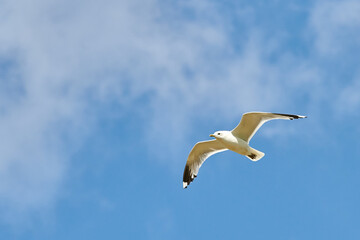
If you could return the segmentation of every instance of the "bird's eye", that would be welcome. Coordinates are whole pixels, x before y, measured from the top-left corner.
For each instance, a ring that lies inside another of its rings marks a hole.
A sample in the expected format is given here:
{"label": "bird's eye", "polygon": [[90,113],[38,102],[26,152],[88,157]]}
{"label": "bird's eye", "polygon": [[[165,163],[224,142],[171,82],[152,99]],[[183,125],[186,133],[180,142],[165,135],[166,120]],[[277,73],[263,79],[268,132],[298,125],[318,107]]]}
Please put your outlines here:
{"label": "bird's eye", "polygon": [[219,135],[220,135],[220,133],[216,134]]}

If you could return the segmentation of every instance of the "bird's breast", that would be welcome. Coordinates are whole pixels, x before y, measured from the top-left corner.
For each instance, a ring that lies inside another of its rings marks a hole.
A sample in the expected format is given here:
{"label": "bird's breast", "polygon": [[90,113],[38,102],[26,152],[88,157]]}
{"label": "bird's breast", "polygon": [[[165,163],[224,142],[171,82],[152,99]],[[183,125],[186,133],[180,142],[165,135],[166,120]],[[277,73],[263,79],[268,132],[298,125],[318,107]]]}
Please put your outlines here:
{"label": "bird's breast", "polygon": [[222,142],[228,149],[243,155],[247,155],[249,153],[250,149],[248,143],[243,140],[232,135],[232,136],[227,137],[222,139]]}

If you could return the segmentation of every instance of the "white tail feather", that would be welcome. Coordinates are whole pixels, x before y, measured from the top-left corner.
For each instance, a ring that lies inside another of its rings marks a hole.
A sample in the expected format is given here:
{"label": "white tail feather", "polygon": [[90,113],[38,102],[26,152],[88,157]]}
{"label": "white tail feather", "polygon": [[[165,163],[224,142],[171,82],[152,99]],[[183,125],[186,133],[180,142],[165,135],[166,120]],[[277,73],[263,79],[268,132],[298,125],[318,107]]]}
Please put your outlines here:
{"label": "white tail feather", "polygon": [[250,150],[250,154],[246,155],[246,157],[247,157],[252,161],[257,161],[261,159],[263,157],[264,157],[265,154],[264,153],[252,148]]}

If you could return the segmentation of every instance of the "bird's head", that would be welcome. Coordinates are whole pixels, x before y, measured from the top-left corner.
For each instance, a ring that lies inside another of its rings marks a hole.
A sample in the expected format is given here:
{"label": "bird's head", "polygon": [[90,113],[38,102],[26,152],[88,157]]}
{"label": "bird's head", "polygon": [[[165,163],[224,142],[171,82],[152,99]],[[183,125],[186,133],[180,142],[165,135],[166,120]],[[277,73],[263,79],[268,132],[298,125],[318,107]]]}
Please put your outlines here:
{"label": "bird's head", "polygon": [[216,131],[215,133],[211,134],[210,133],[210,137],[219,138],[223,138],[225,135],[225,131]]}

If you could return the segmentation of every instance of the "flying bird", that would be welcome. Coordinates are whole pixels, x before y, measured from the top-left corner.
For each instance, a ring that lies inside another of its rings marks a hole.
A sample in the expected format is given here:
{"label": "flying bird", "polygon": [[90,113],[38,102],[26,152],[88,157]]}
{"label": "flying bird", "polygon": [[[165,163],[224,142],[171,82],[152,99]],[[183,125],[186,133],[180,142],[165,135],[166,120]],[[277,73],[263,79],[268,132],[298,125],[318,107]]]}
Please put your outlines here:
{"label": "flying bird", "polygon": [[209,136],[215,138],[214,140],[202,141],[195,144],[188,157],[184,171],[183,178],[183,188],[186,188],[197,176],[199,169],[206,159],[215,154],[221,152],[228,150],[231,150],[247,157],[253,161],[259,161],[265,154],[249,146],[249,142],[258,129],[267,121],[275,119],[282,119],[291,120],[295,119],[306,118],[306,116],[287,114],[260,112],[249,112],[244,114],[243,115],[241,121],[232,131],[217,131]]}

